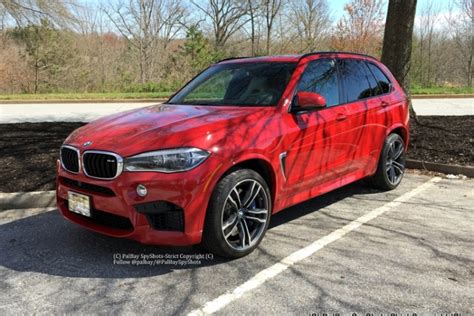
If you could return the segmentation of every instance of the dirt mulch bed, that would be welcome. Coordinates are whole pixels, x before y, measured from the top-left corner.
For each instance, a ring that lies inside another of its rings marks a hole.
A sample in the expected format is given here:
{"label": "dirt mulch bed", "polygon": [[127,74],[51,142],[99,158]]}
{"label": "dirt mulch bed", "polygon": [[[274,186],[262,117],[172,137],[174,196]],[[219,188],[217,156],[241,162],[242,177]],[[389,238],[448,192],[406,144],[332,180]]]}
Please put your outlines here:
{"label": "dirt mulch bed", "polygon": [[[55,183],[55,164],[59,154],[59,148],[66,137],[74,130],[84,124],[79,122],[47,122],[43,123],[32,123],[0,124],[0,192],[37,191],[54,189]],[[474,116],[450,117],[432,116],[434,117],[420,117],[421,125],[412,124],[411,139],[409,158],[433,162],[466,165],[472,165],[474,160],[473,152],[474,138]]]}
{"label": "dirt mulch bed", "polygon": [[55,171],[56,161],[59,156],[59,148],[67,136],[75,129],[85,124],[84,123],[58,122],[45,122],[43,123],[32,123],[0,124],[0,192],[36,191],[49,190],[54,189],[55,183]]}
{"label": "dirt mulch bed", "polygon": [[474,165],[474,116],[423,116],[418,118],[421,124],[417,124],[411,121],[411,135],[408,158],[429,162],[464,165]]}

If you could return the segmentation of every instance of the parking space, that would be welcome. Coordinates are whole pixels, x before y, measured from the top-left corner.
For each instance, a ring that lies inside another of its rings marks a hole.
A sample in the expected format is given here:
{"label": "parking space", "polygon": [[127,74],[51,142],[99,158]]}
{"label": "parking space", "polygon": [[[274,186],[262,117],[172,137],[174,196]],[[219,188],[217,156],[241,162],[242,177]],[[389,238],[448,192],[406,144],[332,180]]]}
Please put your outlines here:
{"label": "parking space", "polygon": [[[474,241],[474,210],[472,206],[474,195],[474,182],[470,180],[433,179],[427,176],[408,174],[396,191],[382,192],[370,190],[357,183],[287,209],[272,218],[271,227],[259,248],[247,257],[231,261],[215,258],[197,247],[171,248],[144,246],[131,241],[110,238],[90,232],[64,220],[55,209],[11,211],[0,212],[0,314],[27,313],[154,313],[162,315],[215,312],[224,314],[285,313],[309,314],[314,313],[459,313],[468,314],[471,310],[474,283],[472,246]],[[147,260],[133,262],[133,258],[144,255],[160,260],[149,264]]]}

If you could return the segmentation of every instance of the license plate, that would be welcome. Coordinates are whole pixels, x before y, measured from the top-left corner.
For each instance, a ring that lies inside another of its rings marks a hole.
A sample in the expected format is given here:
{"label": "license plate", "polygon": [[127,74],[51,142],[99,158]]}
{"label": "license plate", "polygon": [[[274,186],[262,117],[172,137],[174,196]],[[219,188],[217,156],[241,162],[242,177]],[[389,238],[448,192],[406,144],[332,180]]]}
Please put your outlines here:
{"label": "license plate", "polygon": [[91,216],[90,207],[90,198],[89,196],[70,191],[68,191],[68,203],[69,211],[85,216],[89,217]]}

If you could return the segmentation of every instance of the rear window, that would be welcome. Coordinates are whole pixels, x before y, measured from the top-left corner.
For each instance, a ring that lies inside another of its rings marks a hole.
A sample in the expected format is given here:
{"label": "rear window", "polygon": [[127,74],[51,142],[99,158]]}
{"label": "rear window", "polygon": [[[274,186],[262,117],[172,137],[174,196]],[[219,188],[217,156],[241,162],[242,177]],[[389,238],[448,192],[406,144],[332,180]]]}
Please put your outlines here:
{"label": "rear window", "polygon": [[368,62],[367,64],[370,70],[376,79],[376,80],[378,84],[378,89],[376,95],[384,94],[390,92],[390,88],[391,84],[390,80],[387,77],[380,69],[380,68],[372,63]]}
{"label": "rear window", "polygon": [[350,102],[371,97],[373,93],[371,85],[371,80],[373,83],[373,79],[367,71],[367,69],[363,62],[358,60],[352,59],[342,59],[340,63],[340,70],[341,76],[343,80],[344,85],[344,89],[346,97],[346,102]]}

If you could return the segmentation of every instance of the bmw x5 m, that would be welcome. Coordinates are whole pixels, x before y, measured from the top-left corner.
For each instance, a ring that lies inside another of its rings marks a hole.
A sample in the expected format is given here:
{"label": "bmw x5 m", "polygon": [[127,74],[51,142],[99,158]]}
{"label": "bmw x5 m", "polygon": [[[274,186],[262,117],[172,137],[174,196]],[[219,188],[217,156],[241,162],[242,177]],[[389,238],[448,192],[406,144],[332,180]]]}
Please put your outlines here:
{"label": "bmw x5 m", "polygon": [[241,257],[253,251],[265,235],[272,215],[288,207],[364,178],[380,189],[389,190],[398,186],[404,174],[406,150],[409,138],[408,121],[408,101],[402,89],[388,69],[374,58],[358,54],[331,52],[318,52],[305,55],[278,56],[224,60],[213,65],[195,77],[165,103],[120,113],[96,120],[74,131],[65,141],[60,151],[60,160],[57,166],[57,202],[61,213],[69,220],[97,232],[116,237],[130,238],[146,244],[173,245],[201,244],[218,255],[228,257]]}

